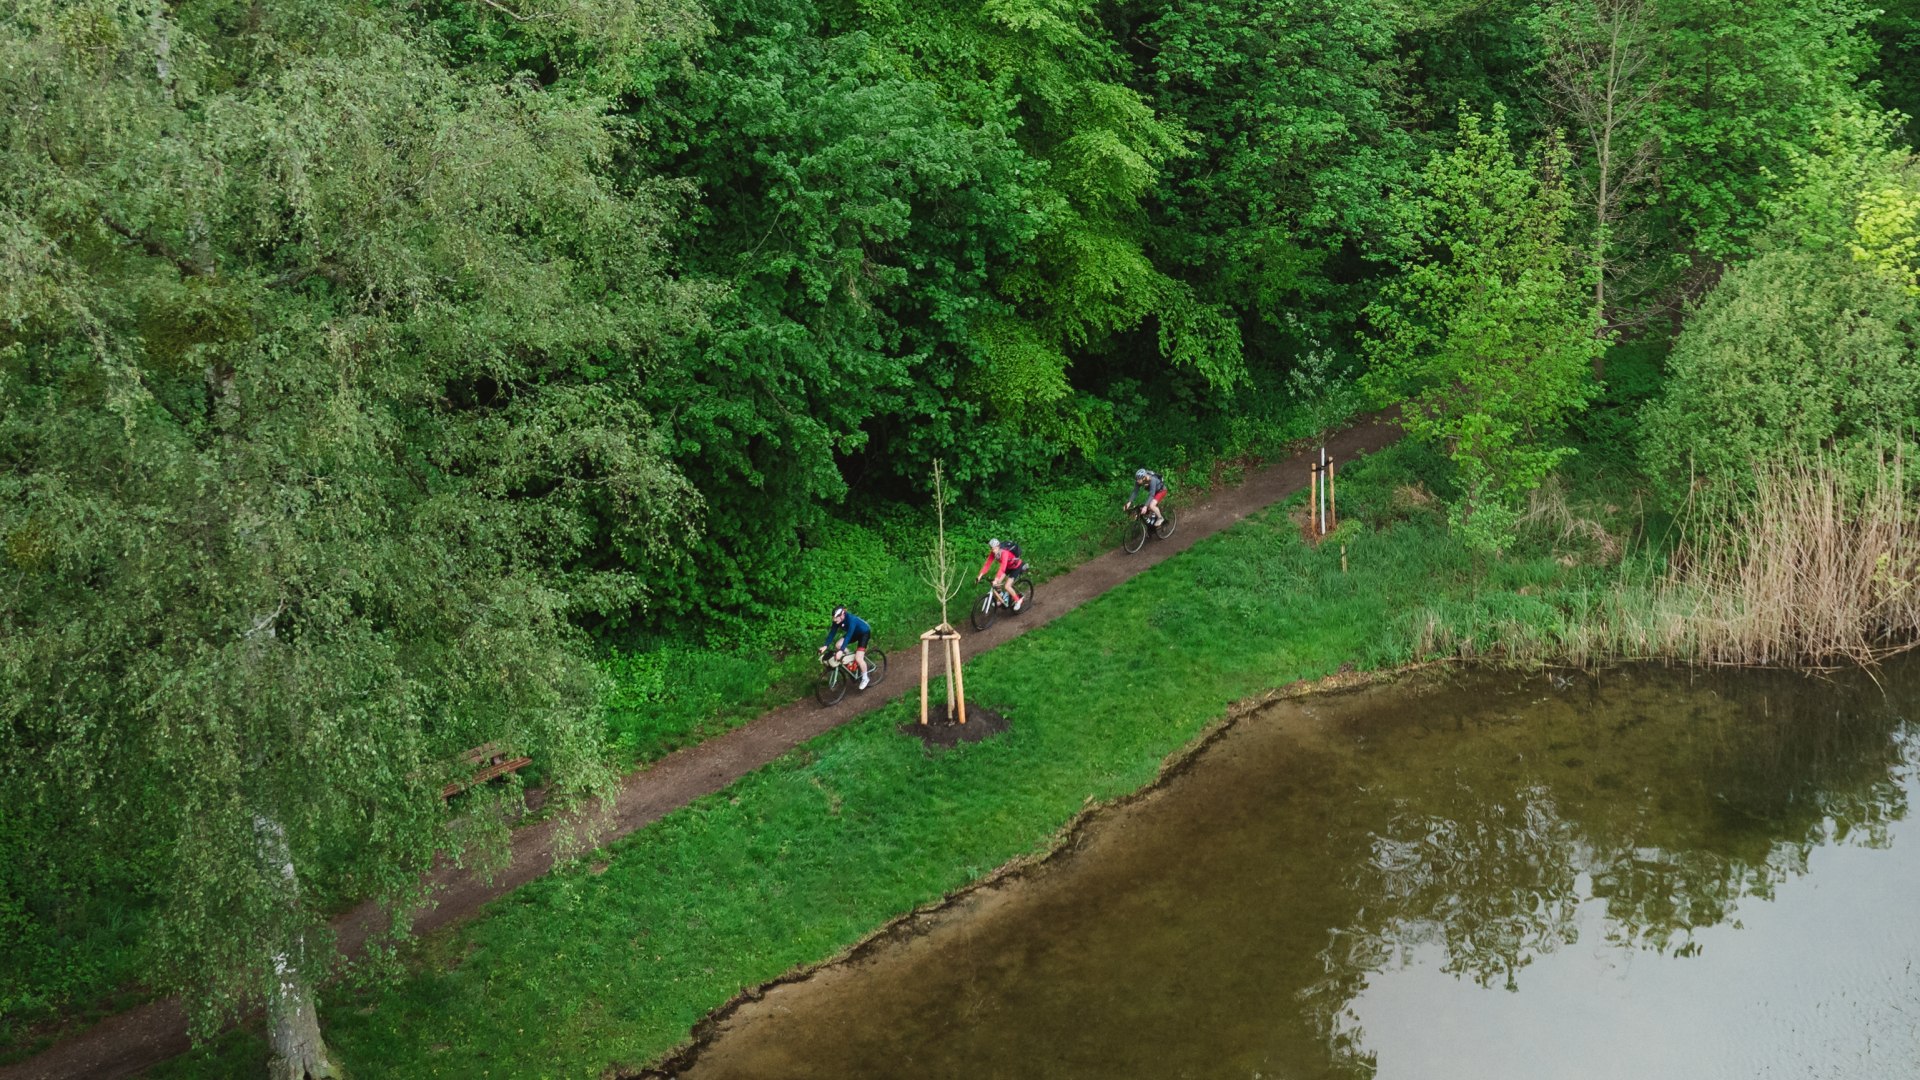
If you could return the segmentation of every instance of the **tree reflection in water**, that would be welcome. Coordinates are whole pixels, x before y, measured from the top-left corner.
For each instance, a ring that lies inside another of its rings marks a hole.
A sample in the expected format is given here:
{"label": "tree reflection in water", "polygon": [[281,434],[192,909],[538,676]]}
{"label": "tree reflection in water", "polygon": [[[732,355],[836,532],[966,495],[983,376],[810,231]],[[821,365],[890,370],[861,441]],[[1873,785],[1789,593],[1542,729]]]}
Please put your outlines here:
{"label": "tree reflection in water", "polygon": [[[1905,817],[1916,768],[1915,736],[1900,711],[1920,687],[1920,668],[1906,661],[1872,679],[1860,673],[1824,679],[1755,672],[1706,677],[1676,696],[1672,674],[1647,672],[1595,678],[1580,703],[1540,697],[1519,708],[1469,708],[1442,689],[1423,723],[1433,734],[1471,728],[1467,738],[1381,737],[1363,717],[1343,733],[1367,750],[1365,794],[1394,795],[1379,812],[1368,857],[1351,862],[1352,922],[1333,930],[1321,955],[1326,976],[1301,993],[1332,1045],[1337,1063],[1367,1074],[1372,1064],[1351,1004],[1372,975],[1409,965],[1415,950],[1433,946],[1444,954],[1443,971],[1484,986],[1518,990],[1521,973],[1532,961],[1580,941],[1582,904],[1600,905],[1605,947],[1687,957],[1699,951],[1694,932],[1732,920],[1743,900],[1772,898],[1779,884],[1807,873],[1811,852],[1825,845],[1885,847],[1891,825]],[[1689,713],[1681,725],[1664,716],[1678,705]]]}

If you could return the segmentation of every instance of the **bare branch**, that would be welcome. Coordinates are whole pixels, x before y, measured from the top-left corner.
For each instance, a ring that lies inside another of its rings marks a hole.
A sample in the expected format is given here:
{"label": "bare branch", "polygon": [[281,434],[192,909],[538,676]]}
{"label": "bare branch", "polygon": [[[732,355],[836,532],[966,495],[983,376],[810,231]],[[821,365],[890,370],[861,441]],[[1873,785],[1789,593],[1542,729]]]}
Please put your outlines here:
{"label": "bare branch", "polygon": [[950,627],[949,606],[952,599],[958,595],[963,585],[960,568],[955,565],[944,533],[944,507],[947,500],[945,496],[943,462],[936,460],[933,470],[934,478],[937,530],[934,548],[922,562],[920,577],[936,595],[941,605],[942,627]]}
{"label": "bare branch", "polygon": [[552,20],[558,17],[552,13],[544,13],[537,15],[523,15],[508,8],[494,0],[482,0],[486,5],[518,21],[537,21]]}

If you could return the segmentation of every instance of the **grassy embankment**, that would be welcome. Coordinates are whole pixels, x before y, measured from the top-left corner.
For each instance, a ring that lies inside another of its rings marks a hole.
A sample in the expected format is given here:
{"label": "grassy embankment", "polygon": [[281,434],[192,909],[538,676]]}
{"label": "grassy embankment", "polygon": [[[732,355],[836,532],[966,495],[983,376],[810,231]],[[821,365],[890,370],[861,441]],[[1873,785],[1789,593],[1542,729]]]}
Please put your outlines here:
{"label": "grassy embankment", "polygon": [[[1511,613],[1561,619],[1581,594],[1605,587],[1612,569],[1590,565],[1544,528],[1530,549],[1481,566],[1450,542],[1424,486],[1441,470],[1417,448],[1396,447],[1345,474],[1342,503],[1359,521],[1343,530],[1351,571],[1341,573],[1339,545],[1308,547],[1288,510],[1270,511],[1213,538],[1053,623],[977,660],[967,679],[977,701],[1005,710],[1014,730],[996,741],[932,755],[893,729],[909,715],[902,702],[826,735],[733,786],[611,846],[594,864],[553,875],[496,904],[484,919],[428,943],[415,975],[393,989],[329,995],[324,1013],[330,1037],[346,1060],[386,1076],[600,1076],[609,1065],[640,1067],[677,1045],[700,1017],[741,989],[838,952],[895,916],[1040,849],[1089,802],[1133,792],[1236,700],[1282,683],[1325,675],[1348,663],[1375,669],[1411,659],[1426,604],[1449,597],[1484,604],[1505,596]],[[157,1071],[163,1077],[227,1075],[263,1055],[257,1036],[234,1036]]]}

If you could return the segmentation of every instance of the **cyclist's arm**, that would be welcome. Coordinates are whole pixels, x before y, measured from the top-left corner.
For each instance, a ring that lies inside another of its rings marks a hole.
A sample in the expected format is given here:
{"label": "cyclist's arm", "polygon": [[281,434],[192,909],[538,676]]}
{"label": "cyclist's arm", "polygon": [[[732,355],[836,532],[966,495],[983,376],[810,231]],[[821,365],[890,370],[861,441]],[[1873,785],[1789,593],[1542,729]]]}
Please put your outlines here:
{"label": "cyclist's arm", "polygon": [[982,566],[979,572],[976,576],[977,578],[984,577],[988,570],[995,562],[997,556],[990,554]]}

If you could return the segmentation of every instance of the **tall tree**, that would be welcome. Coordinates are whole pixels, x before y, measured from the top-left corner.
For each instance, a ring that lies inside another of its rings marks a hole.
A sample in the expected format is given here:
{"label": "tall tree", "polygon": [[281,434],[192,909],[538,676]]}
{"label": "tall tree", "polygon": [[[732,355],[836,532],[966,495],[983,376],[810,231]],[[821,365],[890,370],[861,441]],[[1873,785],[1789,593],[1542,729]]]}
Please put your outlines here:
{"label": "tall tree", "polygon": [[1756,235],[1768,222],[1767,204],[1790,178],[1792,156],[1809,149],[1830,119],[1865,102],[1860,77],[1869,70],[1875,45],[1865,32],[1871,8],[1858,0],[1652,0],[1664,89],[1649,111],[1648,125],[1659,145],[1660,211],[1648,227],[1671,232],[1676,257],[1714,264],[1752,253]]}
{"label": "tall tree", "polygon": [[614,186],[605,173],[618,142],[601,100],[451,72],[405,18],[359,4],[24,2],[0,17],[0,542],[0,775],[16,799],[144,860],[159,913],[147,947],[152,982],[188,993],[201,1029],[251,1002],[266,1003],[279,1075],[330,1075],[312,991],[330,956],[318,912],[371,891],[410,911],[422,872],[440,853],[497,849],[515,791],[476,792],[454,824],[438,791],[463,775],[460,751],[485,741],[534,754],[563,806],[604,788],[595,678],[566,616],[583,603],[644,600],[645,576],[581,561],[589,543],[623,542],[664,570],[677,532],[697,524],[698,499],[668,462],[635,391],[665,337],[701,317],[703,298],[667,276],[661,239],[673,199],[655,185]]}
{"label": "tall tree", "polygon": [[1428,161],[1418,192],[1401,204],[1414,250],[1368,314],[1375,331],[1366,344],[1370,366],[1363,383],[1380,402],[1400,405],[1408,433],[1443,447],[1460,472],[1462,496],[1451,509],[1452,524],[1477,548],[1497,551],[1510,542],[1519,498],[1572,451],[1555,440],[1561,424],[1592,395],[1588,366],[1603,345],[1579,253],[1568,237],[1571,206],[1565,150],[1550,139],[1525,162],[1515,157],[1500,109],[1489,122],[1466,110],[1461,114],[1458,147]]}
{"label": "tall tree", "polygon": [[[1629,269],[1627,257],[1615,255],[1621,246],[1623,219],[1654,167],[1656,145],[1645,125],[1647,113],[1658,96],[1663,79],[1656,65],[1648,0],[1556,0],[1542,9],[1540,23],[1544,44],[1544,70],[1552,87],[1554,104],[1587,151],[1579,172],[1584,184],[1582,203],[1593,234],[1588,240],[1596,311],[1600,314],[1596,332],[1605,335],[1617,324],[1607,296],[1609,281]],[[1595,352],[1594,378],[1604,378],[1604,354]]]}
{"label": "tall tree", "polygon": [[1291,337],[1289,316],[1319,330],[1342,329],[1357,315],[1357,305],[1344,295],[1361,265],[1355,255],[1377,249],[1394,226],[1385,192],[1409,184],[1418,166],[1414,138],[1397,124],[1402,92],[1395,34],[1406,28],[1399,10],[1325,0],[1211,0],[1154,5],[1136,34],[1152,51],[1151,77],[1156,107],[1194,134],[1194,153],[1167,163],[1156,208],[1156,248],[1184,269],[1203,295],[1230,303],[1244,321]]}

